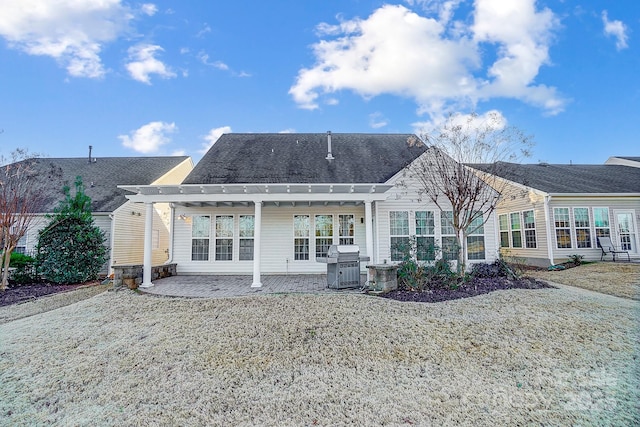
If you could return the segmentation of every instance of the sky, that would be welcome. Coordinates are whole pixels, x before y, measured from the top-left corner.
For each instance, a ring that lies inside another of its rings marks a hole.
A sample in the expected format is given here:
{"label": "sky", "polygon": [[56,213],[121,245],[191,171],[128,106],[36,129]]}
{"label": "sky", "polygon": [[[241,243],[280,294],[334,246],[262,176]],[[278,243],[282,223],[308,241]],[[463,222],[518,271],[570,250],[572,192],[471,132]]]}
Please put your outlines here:
{"label": "sky", "polygon": [[602,164],[611,156],[640,156],[640,1],[502,0],[310,0],[234,1],[0,0],[0,155],[6,157],[17,147],[48,157],[86,157],[91,144],[94,157],[190,155],[196,163],[221,134],[232,132],[298,132],[415,133],[420,136],[438,126],[449,114],[477,114],[480,118],[498,115],[505,126],[513,126],[534,137],[535,145],[527,162]]}

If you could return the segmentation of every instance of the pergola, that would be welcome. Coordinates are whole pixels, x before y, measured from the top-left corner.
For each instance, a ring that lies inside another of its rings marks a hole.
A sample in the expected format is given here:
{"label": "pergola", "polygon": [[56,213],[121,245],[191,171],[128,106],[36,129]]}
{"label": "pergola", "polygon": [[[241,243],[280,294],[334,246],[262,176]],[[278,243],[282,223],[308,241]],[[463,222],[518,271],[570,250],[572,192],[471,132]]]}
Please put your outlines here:
{"label": "pergola", "polygon": [[168,203],[189,207],[247,206],[254,205],[255,214],[253,276],[252,287],[261,287],[261,239],[262,207],[266,205],[282,206],[287,205],[297,206],[302,204],[315,205],[357,206],[364,205],[365,211],[365,233],[367,254],[373,254],[372,202],[386,200],[386,192],[394,186],[376,183],[338,184],[328,183],[302,184],[258,183],[256,184],[196,184],[174,185],[121,185],[120,188],[132,193],[126,197],[134,203],[144,203],[146,208],[143,268],[143,282],[141,287],[151,287],[152,248],[153,203]]}

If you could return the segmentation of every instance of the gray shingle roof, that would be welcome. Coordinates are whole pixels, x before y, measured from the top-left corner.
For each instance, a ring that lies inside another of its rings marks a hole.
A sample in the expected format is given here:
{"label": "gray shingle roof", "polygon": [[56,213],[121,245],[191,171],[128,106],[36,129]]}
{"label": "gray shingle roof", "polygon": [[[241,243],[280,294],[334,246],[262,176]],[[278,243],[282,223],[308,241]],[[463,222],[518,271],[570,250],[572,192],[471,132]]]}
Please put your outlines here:
{"label": "gray shingle roof", "polygon": [[73,190],[76,176],[81,176],[86,189],[86,194],[92,198],[91,208],[93,212],[111,212],[126,202],[125,191],[117,188],[118,185],[149,185],[188,158],[187,156],[173,156],[171,157],[98,157],[94,163],[89,163],[87,158],[42,158],[37,160],[33,167],[39,176],[47,177],[41,181],[46,188],[47,196],[39,210],[41,212],[52,212],[64,198],[63,186],[68,185]]}
{"label": "gray shingle roof", "polygon": [[[640,193],[640,168],[618,165],[570,165],[548,164],[521,164],[505,163],[506,168],[499,167],[497,175],[515,182],[549,193],[593,193],[597,194],[608,193]],[[490,171],[490,165],[477,165],[469,165],[480,170]]]}
{"label": "gray shingle roof", "polygon": [[187,184],[273,183],[384,183],[427,149],[416,136],[411,134],[368,134],[336,133],[331,134],[333,160],[326,160],[327,152],[327,133],[247,134],[234,133],[222,135],[182,183]]}
{"label": "gray shingle roof", "polygon": [[636,157],[620,156],[613,156],[615,157],[626,160],[628,160],[636,162],[640,162],[640,157]]}

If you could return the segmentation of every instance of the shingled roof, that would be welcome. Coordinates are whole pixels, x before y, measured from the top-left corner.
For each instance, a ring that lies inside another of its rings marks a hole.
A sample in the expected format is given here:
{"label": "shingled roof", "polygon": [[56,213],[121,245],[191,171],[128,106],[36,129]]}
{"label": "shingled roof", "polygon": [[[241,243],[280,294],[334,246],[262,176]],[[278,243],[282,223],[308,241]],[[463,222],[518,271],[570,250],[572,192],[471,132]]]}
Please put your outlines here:
{"label": "shingled roof", "polygon": [[[572,165],[550,164],[523,164],[505,163],[503,167],[495,168],[497,175],[523,185],[549,193],[561,194],[586,193],[602,194],[607,193],[640,193],[640,168],[618,165]],[[485,171],[493,171],[489,165],[475,164],[469,166]]]}
{"label": "shingled roof", "polygon": [[331,134],[331,143],[333,160],[327,160],[328,146],[328,137],[327,133],[250,134],[235,133],[222,135],[182,183],[185,184],[278,183],[384,183],[427,149],[414,134],[373,134],[335,133]]}
{"label": "shingled roof", "polygon": [[38,181],[45,187],[46,198],[42,202],[40,211],[44,213],[53,211],[64,198],[63,187],[67,185],[73,188],[76,177],[81,176],[86,189],[86,194],[92,198],[91,208],[93,212],[112,212],[127,201],[124,190],[117,188],[118,185],[149,185],[186,160],[188,156],[174,156],[170,157],[101,157],[90,163],[87,158],[39,158],[31,166],[37,175],[44,178]]}

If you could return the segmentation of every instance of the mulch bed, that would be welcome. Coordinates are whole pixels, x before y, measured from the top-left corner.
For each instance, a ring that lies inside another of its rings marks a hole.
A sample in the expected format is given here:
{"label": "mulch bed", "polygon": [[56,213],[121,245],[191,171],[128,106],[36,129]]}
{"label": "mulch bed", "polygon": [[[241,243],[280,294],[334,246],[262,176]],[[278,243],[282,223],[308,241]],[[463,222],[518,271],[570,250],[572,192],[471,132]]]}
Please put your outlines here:
{"label": "mulch bed", "polygon": [[395,290],[382,295],[382,297],[401,301],[424,302],[428,302],[432,303],[471,297],[499,290],[514,289],[533,289],[554,288],[545,282],[532,278],[527,277],[516,280],[501,277],[499,278],[474,278],[454,289],[441,288],[425,290],[426,291]]}
{"label": "mulch bed", "polygon": [[0,307],[19,303],[34,300],[39,297],[67,291],[93,284],[99,284],[99,281],[86,283],[65,285],[58,285],[47,283],[28,284],[26,285],[11,287],[4,291],[0,291]]}

